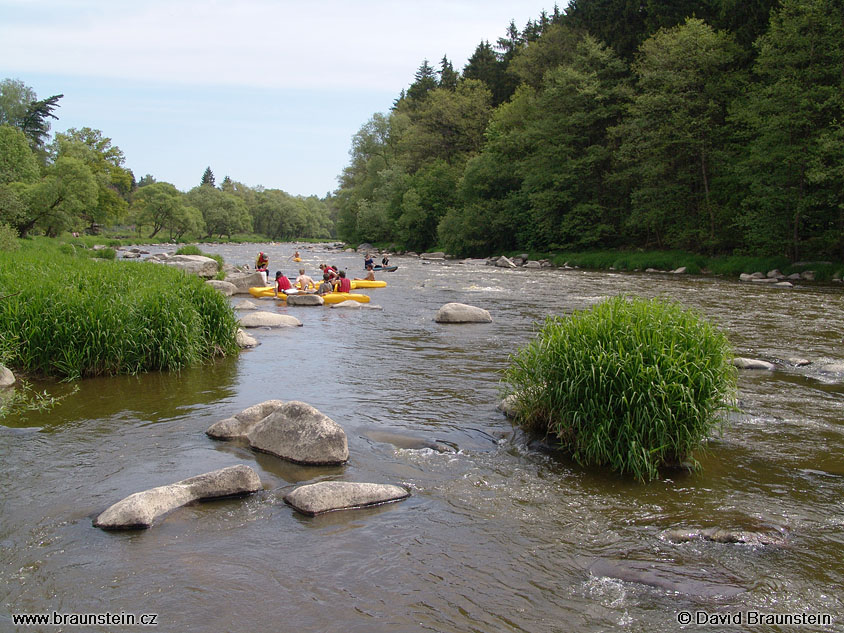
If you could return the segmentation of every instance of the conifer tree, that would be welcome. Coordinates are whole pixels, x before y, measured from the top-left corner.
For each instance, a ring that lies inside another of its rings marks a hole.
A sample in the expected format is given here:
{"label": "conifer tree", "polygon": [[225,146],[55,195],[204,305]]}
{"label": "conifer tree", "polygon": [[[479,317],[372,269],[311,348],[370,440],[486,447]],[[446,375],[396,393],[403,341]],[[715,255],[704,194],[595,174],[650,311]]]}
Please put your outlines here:
{"label": "conifer tree", "polygon": [[205,185],[215,186],[215,177],[209,165],[203,174],[201,179],[200,186]]}

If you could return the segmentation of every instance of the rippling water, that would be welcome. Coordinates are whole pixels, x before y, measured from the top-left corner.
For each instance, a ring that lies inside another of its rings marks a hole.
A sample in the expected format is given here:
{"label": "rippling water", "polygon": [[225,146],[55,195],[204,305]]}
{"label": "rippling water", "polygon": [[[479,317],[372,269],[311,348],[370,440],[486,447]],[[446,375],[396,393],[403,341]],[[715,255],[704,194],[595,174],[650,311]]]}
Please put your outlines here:
{"label": "rippling water", "polygon": [[[550,270],[515,270],[395,257],[398,271],[381,275],[389,287],[367,291],[382,309],[289,308],[262,300],[261,308],[296,315],[305,327],[255,333],[262,345],[234,359],[178,373],[86,380],[52,412],[5,420],[0,429],[0,631],[14,630],[8,615],[21,612],[158,613],[162,631],[531,631],[677,631],[679,611],[798,613],[830,613],[836,620],[830,630],[844,630],[844,378],[819,373],[822,363],[843,360],[842,287],[814,286],[783,290],[708,278]],[[672,473],[649,486],[583,469],[516,431],[496,409],[500,374],[511,353],[531,338],[545,316],[584,308],[617,293],[669,297],[701,311],[726,330],[738,354],[778,362],[778,371],[740,374],[741,411],[701,458],[701,474]],[[303,468],[205,437],[204,430],[214,422],[269,398],[307,401],[345,427],[352,457],[344,468]],[[92,517],[128,494],[236,463],[255,466],[265,490],[246,499],[203,503],[176,510],[147,531],[111,533],[92,528]],[[412,498],[399,504],[310,518],[295,514],[281,499],[294,485],[328,479],[399,483],[412,489]],[[674,544],[660,536],[669,527],[712,527],[783,530],[787,546],[762,548],[701,542]],[[494,323],[443,327],[432,320],[437,308],[453,300],[487,308]],[[301,248],[309,273],[323,260],[357,272],[362,256]],[[458,453],[402,448],[395,434],[456,445]],[[252,263],[257,246],[208,247],[233,263]],[[266,245],[273,272],[291,254],[293,245]],[[745,625],[706,630],[783,630]],[[813,362],[799,369],[787,361],[796,356]],[[49,385],[58,394],[70,386]]]}

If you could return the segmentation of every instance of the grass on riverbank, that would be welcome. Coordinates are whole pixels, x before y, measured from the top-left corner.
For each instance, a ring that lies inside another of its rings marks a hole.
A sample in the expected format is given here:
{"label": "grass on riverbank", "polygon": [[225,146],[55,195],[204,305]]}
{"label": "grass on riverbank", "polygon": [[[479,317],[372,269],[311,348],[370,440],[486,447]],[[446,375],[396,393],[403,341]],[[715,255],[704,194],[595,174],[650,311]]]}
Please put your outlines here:
{"label": "grass on riverbank", "polygon": [[580,464],[606,466],[621,473],[631,473],[641,481],[657,478],[659,466],[692,461],[692,453],[720,422],[720,415],[734,404],[737,372],[730,362],[733,355],[725,335],[698,315],[674,303],[616,297],[565,318],[550,317],[535,339],[512,356],[504,375],[505,391],[514,396],[518,422],[529,431],[555,436]]}
{"label": "grass on riverbank", "polygon": [[237,322],[226,298],[200,279],[167,266],[144,263],[96,260],[75,253],[47,238],[21,240],[21,248],[13,252],[0,252],[0,333],[13,346],[8,360],[13,367],[28,372],[70,379],[101,374],[109,375],[157,370],[172,370],[205,361],[215,356],[235,353]]}

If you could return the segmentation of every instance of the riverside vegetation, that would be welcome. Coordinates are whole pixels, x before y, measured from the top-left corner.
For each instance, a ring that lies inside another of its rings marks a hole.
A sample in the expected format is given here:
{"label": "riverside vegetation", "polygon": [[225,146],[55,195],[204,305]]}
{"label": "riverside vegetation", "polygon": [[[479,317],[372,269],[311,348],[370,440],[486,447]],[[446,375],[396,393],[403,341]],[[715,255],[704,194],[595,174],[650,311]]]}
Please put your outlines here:
{"label": "riverside vegetation", "polygon": [[0,334],[6,348],[6,358],[11,365],[29,373],[69,379],[98,375],[112,375],[157,370],[173,370],[236,352],[236,319],[225,297],[198,278],[168,267],[93,259],[76,253],[74,247],[59,247],[46,237],[20,241],[21,246],[18,250],[0,252]]}
{"label": "riverside vegetation", "polygon": [[733,407],[736,390],[736,371],[730,362],[733,356],[727,337],[697,314],[674,303],[617,297],[601,302],[589,310],[547,320],[536,338],[513,356],[503,378],[509,392],[514,396],[518,422],[529,431],[552,435],[580,464],[605,466],[645,481],[658,476],[658,467],[686,462],[697,468],[698,464],[691,454],[720,422],[720,415]]}

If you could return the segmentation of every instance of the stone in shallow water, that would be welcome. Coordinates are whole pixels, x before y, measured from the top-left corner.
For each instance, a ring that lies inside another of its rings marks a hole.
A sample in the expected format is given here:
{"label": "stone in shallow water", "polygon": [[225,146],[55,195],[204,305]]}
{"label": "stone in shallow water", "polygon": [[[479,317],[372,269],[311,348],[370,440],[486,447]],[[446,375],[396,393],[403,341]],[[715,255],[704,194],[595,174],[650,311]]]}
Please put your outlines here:
{"label": "stone in shallow water", "polygon": [[442,306],[436,314],[435,321],[439,323],[487,323],[492,322],[491,315],[487,310],[477,307],[460,303],[449,303]]}
{"label": "stone in shallow water", "polygon": [[206,430],[207,436],[217,439],[230,439],[245,436],[260,422],[271,413],[285,403],[281,400],[274,399],[265,401],[247,408],[231,417],[218,421]]}
{"label": "stone in shallow water", "polygon": [[405,499],[410,496],[409,491],[401,486],[386,484],[330,481],[307,485],[298,487],[284,497],[284,501],[300,512],[312,516],[331,511],[352,509],[398,501]]}
{"label": "stone in shallow water", "polygon": [[732,360],[732,364],[736,367],[740,369],[761,370],[774,371],[777,367],[772,363],[762,360],[737,357]]}
{"label": "stone in shallow water", "polygon": [[249,313],[241,317],[239,321],[241,326],[246,328],[257,327],[298,327],[303,325],[297,318],[291,316],[267,312],[260,311]]}
{"label": "stone in shallow water", "polygon": [[338,465],[347,462],[349,457],[347,438],[343,429],[330,418],[306,403],[295,401],[290,401],[282,404],[270,413],[248,432],[247,437],[252,448],[258,451],[269,453],[291,462],[308,465]]}
{"label": "stone in shallow water", "polygon": [[94,526],[106,529],[128,529],[149,527],[156,518],[176,508],[197,500],[248,494],[261,489],[261,482],[254,470],[244,465],[236,465],[200,475],[171,484],[132,494],[108,508],[95,519]]}

